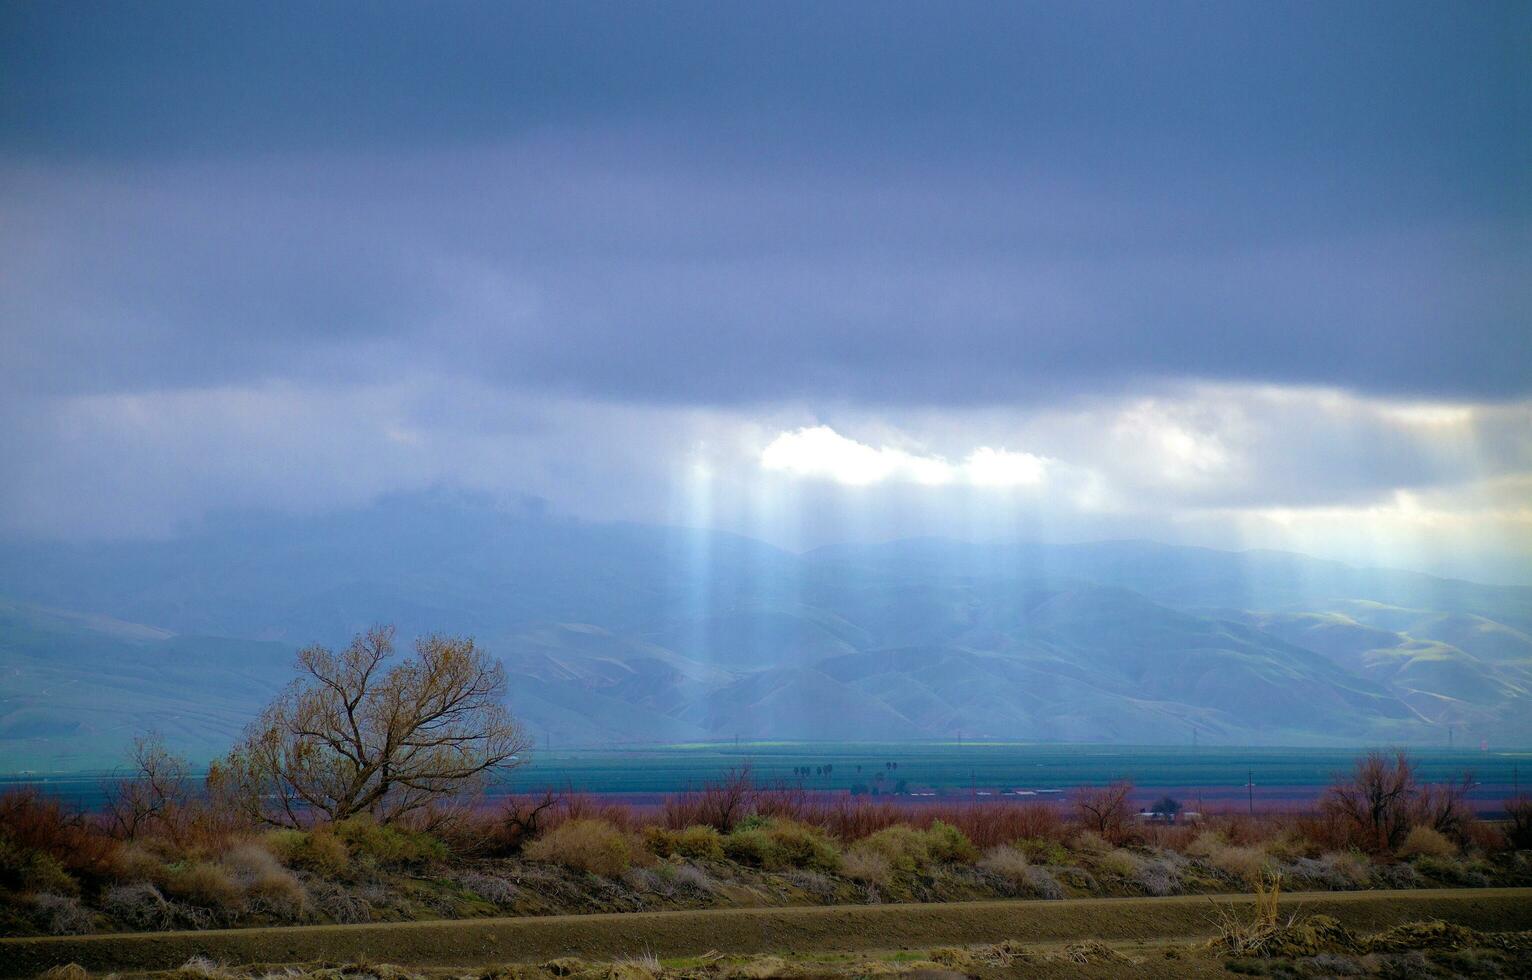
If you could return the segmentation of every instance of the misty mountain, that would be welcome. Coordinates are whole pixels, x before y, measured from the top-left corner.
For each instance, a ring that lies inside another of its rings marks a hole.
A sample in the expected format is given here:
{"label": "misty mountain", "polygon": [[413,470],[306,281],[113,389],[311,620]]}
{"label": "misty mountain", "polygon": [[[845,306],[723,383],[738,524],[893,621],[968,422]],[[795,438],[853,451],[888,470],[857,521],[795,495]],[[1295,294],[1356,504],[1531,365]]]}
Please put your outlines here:
{"label": "misty mountain", "polygon": [[227,516],[168,540],[82,544],[9,541],[0,548],[0,731],[6,769],[108,764],[135,732],[153,727],[201,758],[221,749],[290,676],[292,651],[308,642],[339,644],[372,622],[394,622],[404,637],[434,631],[472,634],[502,659],[512,678],[510,704],[539,737],[566,745],[761,737],[898,739],[948,736],[1138,742],[1205,742],[1444,741],[1448,724],[1463,738],[1527,742],[1532,732],[1532,589],[1484,585],[1269,552],[1235,553],[1141,542],[978,545],[929,539],[826,548],[798,556],[737,535],[636,525],[579,523],[473,499],[420,494],[323,517]]}

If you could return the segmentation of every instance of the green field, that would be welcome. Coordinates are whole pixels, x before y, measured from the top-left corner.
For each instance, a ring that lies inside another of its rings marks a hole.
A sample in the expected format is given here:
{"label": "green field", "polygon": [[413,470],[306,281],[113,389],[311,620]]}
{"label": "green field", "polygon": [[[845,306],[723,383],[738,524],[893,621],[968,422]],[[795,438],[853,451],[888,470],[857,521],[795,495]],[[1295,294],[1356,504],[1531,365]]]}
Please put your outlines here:
{"label": "green field", "polygon": [[[1112,746],[1106,745],[949,742],[887,743],[758,742],[603,750],[544,751],[508,779],[509,789],[519,792],[549,787],[606,793],[665,793],[695,787],[733,767],[749,763],[758,782],[783,782],[817,790],[848,790],[859,784],[888,794],[904,782],[906,790],[929,788],[947,796],[957,793],[998,795],[1010,789],[1040,793],[1126,777],[1147,790],[1201,790],[1209,798],[1246,798],[1246,783],[1253,778],[1257,802],[1311,795],[1352,764],[1359,749]],[[1411,749],[1426,780],[1450,779],[1466,769],[1475,772],[1477,798],[1496,800],[1512,791],[1524,766],[1532,775],[1532,752],[1475,752]],[[805,778],[794,774],[795,767],[817,769]]]}

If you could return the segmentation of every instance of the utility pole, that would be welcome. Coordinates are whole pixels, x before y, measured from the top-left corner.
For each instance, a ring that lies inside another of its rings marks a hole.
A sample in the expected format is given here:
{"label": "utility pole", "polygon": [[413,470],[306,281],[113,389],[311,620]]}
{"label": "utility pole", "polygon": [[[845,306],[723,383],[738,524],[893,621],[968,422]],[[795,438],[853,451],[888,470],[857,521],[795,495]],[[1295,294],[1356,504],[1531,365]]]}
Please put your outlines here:
{"label": "utility pole", "polygon": [[1247,782],[1248,810],[1250,815],[1253,816],[1253,769],[1247,771]]}

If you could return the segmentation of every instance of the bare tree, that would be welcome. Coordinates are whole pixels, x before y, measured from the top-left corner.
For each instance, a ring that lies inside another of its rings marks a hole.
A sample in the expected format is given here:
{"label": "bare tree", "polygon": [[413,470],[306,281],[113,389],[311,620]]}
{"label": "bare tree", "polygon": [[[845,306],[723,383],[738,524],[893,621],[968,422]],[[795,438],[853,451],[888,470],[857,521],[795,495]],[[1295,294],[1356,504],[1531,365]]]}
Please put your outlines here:
{"label": "bare tree", "polygon": [[1396,750],[1390,755],[1375,750],[1358,759],[1350,776],[1339,777],[1321,799],[1321,808],[1345,827],[1353,844],[1373,853],[1391,852],[1400,844],[1410,828],[1410,812],[1418,790],[1413,762],[1403,750]]}
{"label": "bare tree", "polygon": [[388,667],[395,650],[393,627],[374,627],[338,653],[315,645],[298,653],[299,677],[265,711],[234,750],[210,771],[209,786],[258,821],[296,827],[311,813],[333,821],[368,812],[382,823],[479,787],[490,774],[521,764],[532,742],[503,706],[507,683],[503,667],[466,639],[432,636],[417,641],[413,657]]}
{"label": "bare tree", "polygon": [[525,844],[538,836],[546,822],[555,817],[563,805],[563,801],[551,788],[546,790],[540,798],[533,796],[512,797],[507,801],[500,824],[496,850],[500,855],[519,853]]}
{"label": "bare tree", "polygon": [[727,833],[754,809],[757,796],[751,764],[747,762],[740,766],[731,768],[718,779],[704,782],[702,789],[671,797],[665,801],[663,812],[666,825],[676,830],[699,824],[711,826],[723,833]]}
{"label": "bare tree", "polygon": [[1476,820],[1468,795],[1476,784],[1474,773],[1470,770],[1464,770],[1456,782],[1447,781],[1422,787],[1419,793],[1413,822],[1427,826],[1462,843],[1467,841],[1470,827]]}
{"label": "bare tree", "polygon": [[187,761],[168,750],[160,736],[152,732],[136,737],[133,744],[131,770],[105,787],[107,818],[115,834],[127,840],[153,830],[163,831],[176,840],[190,811],[191,791]]}
{"label": "bare tree", "polygon": [[1074,801],[1075,812],[1081,823],[1110,842],[1118,843],[1125,837],[1128,821],[1131,815],[1130,795],[1133,789],[1132,781],[1117,780],[1104,787],[1082,787]]}
{"label": "bare tree", "polygon": [[1507,841],[1512,848],[1520,850],[1532,848],[1532,798],[1524,794],[1520,794],[1504,801],[1503,805],[1506,818],[1505,830]]}

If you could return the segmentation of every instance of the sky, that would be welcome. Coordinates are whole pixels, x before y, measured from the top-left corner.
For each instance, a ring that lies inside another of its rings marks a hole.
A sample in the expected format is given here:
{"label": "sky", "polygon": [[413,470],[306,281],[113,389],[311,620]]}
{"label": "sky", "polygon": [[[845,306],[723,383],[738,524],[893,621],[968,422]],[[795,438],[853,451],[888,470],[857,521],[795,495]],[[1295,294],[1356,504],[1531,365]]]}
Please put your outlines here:
{"label": "sky", "polygon": [[724,527],[792,548],[920,534],[1072,540],[1140,537],[1232,548],[1275,547],[1495,581],[1532,582],[1532,10],[1528,3],[563,3],[6,3],[0,4],[0,459],[0,533],[77,540],[168,535],[222,509],[321,512],[433,487],[540,499],[561,515]]}

